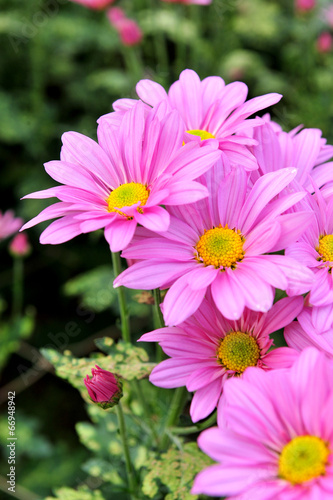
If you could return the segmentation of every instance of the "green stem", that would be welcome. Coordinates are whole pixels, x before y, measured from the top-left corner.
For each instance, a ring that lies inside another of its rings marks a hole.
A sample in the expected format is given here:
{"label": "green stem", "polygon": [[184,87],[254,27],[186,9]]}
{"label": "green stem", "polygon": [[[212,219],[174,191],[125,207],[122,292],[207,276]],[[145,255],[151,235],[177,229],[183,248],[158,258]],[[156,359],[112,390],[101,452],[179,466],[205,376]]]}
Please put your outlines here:
{"label": "green stem", "polygon": [[[124,287],[119,286],[117,289],[118,299],[120,312],[121,322],[122,337],[125,342],[130,342],[130,328],[129,315],[127,306],[126,301]],[[115,278],[119,275],[121,271],[121,263],[120,256],[119,252],[112,252],[112,257],[113,267]]]}
{"label": "green stem", "polygon": [[217,415],[215,411],[206,421],[200,424],[192,426],[186,427],[172,427],[171,426],[170,431],[175,434],[182,435],[190,434],[199,432],[205,429],[210,427],[216,423],[216,419]]}
{"label": "green stem", "polygon": [[169,428],[174,426],[178,421],[179,417],[184,405],[186,398],[187,391],[185,387],[180,387],[175,390],[174,394],[166,420],[164,430],[164,434],[161,441],[160,448],[165,449],[168,443],[169,438],[166,432]]}
{"label": "green stem", "polygon": [[[154,329],[156,329],[163,328],[165,325],[163,316],[160,308],[160,304],[162,301],[160,291],[159,289],[154,289],[153,291],[154,303]],[[158,363],[165,359],[164,353],[162,349],[158,343],[156,343],[156,360]]]}
{"label": "green stem", "polygon": [[23,260],[20,256],[15,256],[13,263],[13,300],[12,311],[13,317],[18,317],[22,314],[23,294]]}
{"label": "green stem", "polygon": [[139,52],[139,48],[135,47],[127,46],[122,46],[122,50],[123,56],[127,71],[128,71],[129,75],[135,83],[142,79],[144,73],[143,66],[141,58],[141,53]]}
{"label": "green stem", "polygon": [[122,408],[120,401],[116,406],[117,418],[118,418],[119,430],[122,443],[125,460],[126,471],[130,492],[130,496],[133,500],[135,497],[134,492],[136,491],[137,485],[133,467],[131,462],[128,444],[127,440],[127,436],[124,416]]}

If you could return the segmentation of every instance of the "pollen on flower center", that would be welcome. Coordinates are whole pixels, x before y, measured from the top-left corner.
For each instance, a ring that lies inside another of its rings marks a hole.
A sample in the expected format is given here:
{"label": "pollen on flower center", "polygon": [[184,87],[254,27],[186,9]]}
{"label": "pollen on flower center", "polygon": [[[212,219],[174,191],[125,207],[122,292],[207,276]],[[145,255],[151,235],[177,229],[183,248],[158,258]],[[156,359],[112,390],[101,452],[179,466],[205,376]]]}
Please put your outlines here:
{"label": "pollen on flower center", "polygon": [[219,346],[217,353],[218,358],[221,362],[228,370],[232,370],[238,373],[243,373],[246,368],[250,366],[256,366],[260,355],[260,350],[255,338],[246,333],[238,331],[233,331],[226,335],[222,340]]}
{"label": "pollen on flower center", "polygon": [[132,183],[123,184],[111,192],[111,193],[107,199],[108,207],[108,212],[116,212],[126,217],[128,216],[125,213],[119,210],[119,208],[131,206],[139,202],[141,203],[137,209],[142,214],[142,209],[138,208],[145,205],[148,199],[149,195],[149,191],[146,186],[140,183],[130,182]]}
{"label": "pollen on flower center", "polygon": [[322,236],[319,240],[319,246],[317,250],[321,257],[321,260],[325,261],[333,261],[333,235],[329,233],[329,235]]}
{"label": "pollen on flower center", "polygon": [[294,484],[299,484],[319,476],[325,474],[326,470],[326,466],[330,452],[325,442],[319,437],[308,435],[298,436],[291,440],[288,444],[284,446],[279,459],[279,476]]}
{"label": "pollen on flower center", "polygon": [[187,133],[198,136],[203,140],[214,138],[215,138],[215,136],[209,132],[205,130],[195,129],[191,130],[188,130]]}
{"label": "pollen on flower center", "polygon": [[242,260],[244,256],[243,244],[245,240],[240,233],[228,228],[228,224],[224,227],[217,227],[205,231],[195,247],[197,252],[196,259],[206,265],[212,265],[218,268],[222,267],[224,268],[229,267],[233,269],[236,267],[236,263]]}

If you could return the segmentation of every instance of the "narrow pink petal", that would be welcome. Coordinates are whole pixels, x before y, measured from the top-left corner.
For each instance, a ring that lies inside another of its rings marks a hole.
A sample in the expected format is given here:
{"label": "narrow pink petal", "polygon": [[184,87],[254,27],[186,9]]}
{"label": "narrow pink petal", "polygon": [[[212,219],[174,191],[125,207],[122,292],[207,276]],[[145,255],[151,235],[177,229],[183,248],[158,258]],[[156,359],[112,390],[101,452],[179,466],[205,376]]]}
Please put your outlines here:
{"label": "narrow pink petal", "polygon": [[325,184],[333,181],[333,162],[328,162],[326,163],[318,166],[314,169],[311,172],[311,176],[314,181],[318,187],[322,187]]}
{"label": "narrow pink petal", "polygon": [[159,84],[151,80],[147,79],[142,79],[137,83],[136,87],[136,91],[140,99],[148,104],[153,107],[158,105],[162,100],[167,100],[168,96],[164,88]]}
{"label": "narrow pink petal", "polygon": [[187,282],[192,290],[199,290],[203,288],[207,288],[214,280],[217,276],[220,271],[212,266],[206,266],[198,264],[196,268],[187,275]]}
{"label": "narrow pink petal", "polygon": [[295,243],[287,247],[286,246],[285,255],[294,259],[297,260],[304,265],[315,269],[319,265],[317,260],[318,254],[314,247],[307,242],[303,241],[299,241]]}
{"label": "narrow pink petal", "polygon": [[58,197],[58,193],[60,192],[63,187],[61,186],[57,186],[43,190],[31,193],[21,198],[24,199],[42,199],[54,197]]}
{"label": "narrow pink petal", "polygon": [[253,256],[257,256],[268,252],[272,252],[274,248],[280,240],[281,234],[281,227],[277,220],[269,220],[258,224],[253,228],[247,236],[245,241],[244,246],[245,253],[247,257]]}
{"label": "narrow pink petal", "polygon": [[235,169],[227,176],[222,181],[219,187],[218,194],[218,207],[219,215],[222,226],[228,224],[230,228],[238,228],[238,220],[240,211],[245,199],[247,190],[248,176],[243,168],[241,167]]}
{"label": "narrow pink petal", "polygon": [[241,292],[245,302],[245,305],[250,309],[262,312],[267,312],[272,307],[274,296],[272,286],[260,278],[256,272],[256,269],[251,266],[245,261],[243,261],[232,275],[235,285]]}
{"label": "narrow pink petal", "polygon": [[75,220],[72,216],[66,216],[62,218],[51,223],[43,232],[40,237],[40,243],[45,244],[58,244],[63,243],[70,240],[78,235],[82,233],[79,222]]}
{"label": "narrow pink petal", "polygon": [[144,106],[139,100],[134,107],[125,113],[119,129],[119,144],[124,166],[128,176],[128,183],[133,181],[140,182],[141,180],[141,172],[140,168],[142,151],[142,143],[145,123],[144,120]]}
{"label": "narrow pink petal", "polygon": [[276,244],[272,246],[270,252],[277,252],[283,250],[290,245],[297,241],[306,230],[308,226],[312,223],[312,219],[314,216],[313,212],[304,212],[298,212],[285,214],[278,217],[277,220],[281,228],[281,232],[280,237],[276,243]]}
{"label": "narrow pink petal", "polygon": [[184,145],[179,151],[170,164],[168,168],[168,172],[173,173],[177,181],[185,180],[184,181],[196,179],[212,167],[221,157],[221,151],[212,149],[210,146],[198,146],[192,142]]}
{"label": "narrow pink petal", "polygon": [[164,208],[157,206],[153,207],[143,208],[144,213],[142,214],[137,211],[134,215],[135,220],[140,224],[150,230],[156,232],[163,232],[168,230],[170,223],[170,216],[168,212]]}
{"label": "narrow pink petal", "polygon": [[323,333],[327,331],[333,327],[333,303],[325,306],[315,307],[312,308],[312,320],[313,324],[318,331]]}
{"label": "narrow pink petal", "polygon": [[[218,360],[212,360],[211,366],[205,366],[193,372],[188,379],[186,385],[188,391],[191,392],[196,391],[207,386],[209,384],[217,379],[221,379],[225,372],[225,370],[222,366],[218,364]],[[218,389],[221,390],[221,383]],[[212,352],[209,352],[210,356],[212,355]]]}
{"label": "narrow pink petal", "polygon": [[104,198],[110,194],[111,188],[109,189],[94,180],[89,172],[83,168],[77,165],[68,163],[61,161],[54,160],[46,163],[44,165],[46,172],[56,181],[64,184],[93,192]]}
{"label": "narrow pink petal", "polygon": [[179,335],[183,334],[183,329],[180,327],[164,327],[152,331],[145,334],[141,336],[138,340],[138,342],[144,341],[147,342],[153,342],[151,341],[157,342],[170,339],[175,339],[174,335]]}
{"label": "narrow pink petal", "polygon": [[[228,271],[223,272],[219,272],[216,278],[211,285],[212,295],[215,303],[217,307],[224,316],[229,319],[239,319],[243,311],[245,304],[242,294],[237,291],[237,287],[234,286],[234,282],[231,277]],[[229,272],[233,274],[233,271]]]}
{"label": "narrow pink petal", "polygon": [[196,391],[193,397],[190,408],[190,415],[193,422],[197,422],[205,418],[215,409],[221,394],[222,388],[222,382],[221,378],[216,379],[204,387]]}
{"label": "narrow pink petal", "polygon": [[52,219],[66,215],[70,215],[71,211],[73,211],[71,203],[58,202],[46,208],[38,215],[22,226],[21,231],[25,230],[39,223],[47,220]]}
{"label": "narrow pink petal", "polygon": [[333,301],[333,294],[332,277],[327,267],[323,269],[319,269],[315,274],[315,281],[310,294],[310,301],[311,305],[318,306],[330,305]]}
{"label": "narrow pink petal", "polygon": [[218,100],[213,103],[212,104],[205,118],[202,128],[207,129],[209,127],[212,133],[218,136],[221,128],[224,122],[230,114],[230,113],[243,104],[246,99],[248,92],[247,86],[241,82],[232,82],[224,87],[220,95],[216,96]]}
{"label": "narrow pink petal", "polygon": [[239,220],[239,230],[240,228],[245,235],[251,228],[260,213],[268,203],[292,181],[297,173],[297,169],[286,168],[275,172],[268,173],[257,180],[242,208]]}
{"label": "narrow pink petal", "polygon": [[321,130],[317,129],[304,129],[295,136],[293,141],[294,151],[293,165],[299,170],[296,178],[301,185],[303,184],[316,162],[321,146]]}
{"label": "narrow pink petal", "polygon": [[170,183],[168,186],[170,194],[165,201],[165,205],[181,205],[191,203],[193,203],[206,197],[208,197],[209,193],[206,187],[199,183],[194,181],[181,181]]}
{"label": "narrow pink petal", "polygon": [[124,249],[129,244],[132,239],[137,225],[135,220],[128,220],[124,218],[124,220],[120,219],[115,220],[105,228],[105,237],[110,246],[110,250],[113,252],[118,252]]}
{"label": "narrow pink petal", "polygon": [[[201,94],[203,110],[204,117],[208,111],[210,107],[221,95],[225,87],[225,81],[220,77],[214,76],[210,76],[201,81],[201,90],[202,94]],[[204,129],[204,121],[200,126]]]}
{"label": "narrow pink petal", "polygon": [[290,368],[298,358],[299,354],[297,351],[289,347],[281,347],[273,350],[268,353],[263,357],[263,361],[267,367],[273,369],[286,368]]}
{"label": "narrow pink petal", "polygon": [[200,128],[200,125],[202,121],[202,111],[201,88],[201,84],[200,79],[196,73],[192,70],[186,69],[180,75],[179,80],[172,84],[169,90],[169,97],[172,107],[179,110],[186,124],[186,127],[191,130]]}
{"label": "narrow pink petal", "polygon": [[106,184],[111,187],[115,185],[116,180],[113,174],[113,165],[104,150],[93,140],[81,134],[74,132],[67,132],[62,135],[63,146],[61,150],[61,160],[69,164],[79,165],[88,171],[94,174]]}
{"label": "narrow pink petal", "polygon": [[257,277],[275,287],[282,290],[286,290],[288,286],[288,280],[284,273],[282,273],[279,267],[267,259],[266,256],[261,255],[254,257],[246,257],[243,262],[252,267],[255,272]]}
{"label": "narrow pink petal", "polygon": [[193,268],[193,263],[174,262],[168,263],[147,261],[143,261],[134,264],[129,268],[120,274],[114,281],[114,287],[123,286],[130,288],[146,290],[150,290],[161,287],[166,283],[174,279]]}
{"label": "narrow pink petal", "polygon": [[193,253],[189,247],[177,242],[167,240],[163,241],[159,238],[147,238],[133,245],[124,250],[122,256],[131,259],[151,259],[161,261],[165,260],[180,261],[188,261],[193,260]]}
{"label": "narrow pink petal", "polygon": [[187,274],[178,279],[170,288],[165,297],[163,305],[164,306],[163,313],[165,324],[169,326],[177,325],[185,320],[198,309],[204,297],[207,288],[202,288],[198,290],[194,290],[189,286],[188,282],[190,278],[188,272]]}
{"label": "narrow pink petal", "polygon": [[149,378],[150,382],[159,387],[170,388],[185,386],[188,377],[193,371],[200,368],[205,362],[203,359],[202,361],[196,360],[194,361],[189,358],[170,358],[158,364],[153,370]]}
{"label": "narrow pink petal", "polygon": [[87,233],[93,231],[103,228],[109,224],[113,222],[113,220],[117,218],[117,214],[108,214],[85,220],[84,221],[80,223],[80,227],[83,233]]}
{"label": "narrow pink petal", "polygon": [[299,315],[303,308],[303,297],[288,297],[282,299],[275,303],[265,316],[264,324],[262,328],[262,334],[270,334],[288,325]]}
{"label": "narrow pink petal", "polygon": [[300,295],[309,291],[312,285],[314,280],[314,276],[310,269],[307,268],[301,264],[297,260],[281,255],[262,255],[261,258],[271,262],[277,266],[283,274],[287,277],[288,281],[288,287],[287,291],[288,295],[292,296],[296,295]]}

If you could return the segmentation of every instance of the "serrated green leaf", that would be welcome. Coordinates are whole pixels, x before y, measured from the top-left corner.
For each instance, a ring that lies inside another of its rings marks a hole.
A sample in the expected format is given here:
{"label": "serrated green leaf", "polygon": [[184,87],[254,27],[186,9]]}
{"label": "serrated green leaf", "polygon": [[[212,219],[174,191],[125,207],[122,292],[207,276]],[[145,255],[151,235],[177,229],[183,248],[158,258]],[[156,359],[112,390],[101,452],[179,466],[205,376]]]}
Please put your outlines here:
{"label": "serrated green leaf", "polygon": [[194,500],[198,498],[198,495],[194,495],[190,493],[194,478],[200,471],[213,463],[213,461],[203,453],[199,449],[196,443],[186,443],[181,450],[173,446],[165,453],[161,455],[161,459],[154,459],[147,463],[148,472],[143,481],[142,492],[150,498],[152,498],[158,493],[160,483],[164,484],[170,492],[166,495],[165,500]]}
{"label": "serrated green leaf", "polygon": [[80,486],[77,490],[70,488],[65,487],[59,489],[55,491],[55,497],[46,497],[45,500],[52,500],[56,499],[61,500],[105,500],[100,490],[91,490],[86,486]]}

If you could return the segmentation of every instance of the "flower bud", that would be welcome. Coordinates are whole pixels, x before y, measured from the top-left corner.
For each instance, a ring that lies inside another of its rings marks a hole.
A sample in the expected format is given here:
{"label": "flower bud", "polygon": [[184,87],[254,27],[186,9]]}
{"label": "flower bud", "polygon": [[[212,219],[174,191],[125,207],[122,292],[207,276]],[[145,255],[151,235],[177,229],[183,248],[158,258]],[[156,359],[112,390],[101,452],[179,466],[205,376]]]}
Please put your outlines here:
{"label": "flower bud", "polygon": [[12,255],[16,257],[24,257],[28,255],[30,253],[31,249],[26,233],[18,233],[11,242],[9,246],[9,250]]}
{"label": "flower bud", "polygon": [[297,10],[300,11],[309,11],[315,8],[316,4],[316,0],[295,0],[295,5]]}
{"label": "flower bud", "polygon": [[122,384],[120,378],[116,375],[95,365],[95,368],[92,369],[92,379],[87,375],[84,381],[90,397],[92,401],[102,408],[107,409],[112,407],[117,404],[123,394],[122,391]]}
{"label": "flower bud", "polygon": [[331,51],[332,49],[333,42],[332,35],[328,32],[322,32],[319,36],[317,40],[316,47],[318,52],[321,53],[326,53]]}

